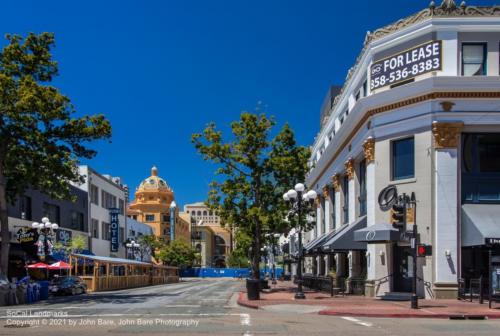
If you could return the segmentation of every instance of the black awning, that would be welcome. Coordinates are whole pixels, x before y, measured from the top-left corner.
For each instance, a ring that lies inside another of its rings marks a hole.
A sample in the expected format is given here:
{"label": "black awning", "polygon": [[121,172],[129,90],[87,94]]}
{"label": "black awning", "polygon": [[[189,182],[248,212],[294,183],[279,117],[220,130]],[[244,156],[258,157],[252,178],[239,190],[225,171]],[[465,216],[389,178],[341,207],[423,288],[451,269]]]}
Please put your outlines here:
{"label": "black awning", "polygon": [[359,218],[351,224],[340,227],[331,238],[324,243],[322,247],[322,251],[331,253],[334,252],[338,252],[356,250],[366,250],[367,247],[365,242],[359,242],[354,239],[354,232],[363,228],[366,227],[368,217],[364,216]]}
{"label": "black awning", "polygon": [[399,241],[401,236],[401,232],[390,224],[384,223],[382,224],[377,224],[355,231],[354,235],[354,239],[359,242],[374,243],[382,243],[395,241]]}

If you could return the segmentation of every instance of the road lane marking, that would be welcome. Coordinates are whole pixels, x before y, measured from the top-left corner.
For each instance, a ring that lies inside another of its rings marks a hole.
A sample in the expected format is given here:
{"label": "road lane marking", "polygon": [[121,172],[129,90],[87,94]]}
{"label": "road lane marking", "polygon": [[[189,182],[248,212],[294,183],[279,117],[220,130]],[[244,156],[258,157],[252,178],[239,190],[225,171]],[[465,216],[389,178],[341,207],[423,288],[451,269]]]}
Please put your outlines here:
{"label": "road lane marking", "polygon": [[353,317],[349,317],[345,316],[346,317],[340,317],[343,319],[354,323],[363,326],[368,327],[372,327],[373,325],[373,324],[369,322],[365,322],[360,320]]}

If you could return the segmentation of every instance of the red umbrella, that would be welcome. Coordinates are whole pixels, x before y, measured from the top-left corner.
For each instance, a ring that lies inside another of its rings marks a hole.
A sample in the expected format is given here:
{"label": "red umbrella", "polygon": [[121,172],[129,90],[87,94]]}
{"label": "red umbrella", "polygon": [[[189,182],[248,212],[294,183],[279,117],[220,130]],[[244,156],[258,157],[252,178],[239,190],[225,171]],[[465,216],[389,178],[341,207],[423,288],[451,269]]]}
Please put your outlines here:
{"label": "red umbrella", "polygon": [[49,268],[49,265],[41,262],[33,264],[27,266],[27,268],[34,269],[45,269]]}
{"label": "red umbrella", "polygon": [[59,262],[54,263],[49,266],[48,267],[49,270],[56,270],[67,269],[71,269],[71,265],[63,261],[59,261]]}

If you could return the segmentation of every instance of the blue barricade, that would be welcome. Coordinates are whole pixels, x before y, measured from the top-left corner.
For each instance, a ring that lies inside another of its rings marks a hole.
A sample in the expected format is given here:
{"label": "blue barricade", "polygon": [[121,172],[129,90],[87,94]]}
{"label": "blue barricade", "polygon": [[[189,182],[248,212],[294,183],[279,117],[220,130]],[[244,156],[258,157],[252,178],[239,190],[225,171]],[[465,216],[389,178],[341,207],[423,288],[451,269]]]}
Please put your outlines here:
{"label": "blue barricade", "polygon": [[[181,270],[180,275],[182,277],[207,277],[211,278],[222,277],[245,278],[250,276],[250,268],[187,268]],[[282,270],[281,268],[276,268],[276,278],[280,277]],[[271,276],[271,271],[267,268],[266,272]],[[264,270],[260,271],[262,278],[264,275]]]}

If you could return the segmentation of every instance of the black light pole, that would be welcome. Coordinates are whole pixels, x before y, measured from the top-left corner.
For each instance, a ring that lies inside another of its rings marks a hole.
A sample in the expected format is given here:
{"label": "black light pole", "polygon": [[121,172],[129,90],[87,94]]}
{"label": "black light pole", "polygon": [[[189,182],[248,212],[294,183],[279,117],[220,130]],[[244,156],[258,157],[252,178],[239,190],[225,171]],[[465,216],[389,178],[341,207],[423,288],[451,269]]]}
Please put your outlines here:
{"label": "black light pole", "polygon": [[[419,309],[418,303],[417,288],[417,271],[418,243],[418,232],[416,218],[416,202],[415,193],[412,193],[409,203],[413,209],[413,225],[412,229],[413,239],[413,259],[414,257],[413,266],[413,277],[412,288],[413,292],[411,298],[411,309]],[[406,221],[406,206],[405,208],[405,223]]]}
{"label": "black light pole", "polygon": [[315,191],[311,190],[304,194],[305,186],[301,183],[297,183],[295,187],[283,195],[283,200],[291,202],[292,206],[291,214],[298,215],[298,234],[299,246],[297,268],[297,283],[298,285],[297,292],[295,295],[295,299],[305,299],[302,286],[302,253],[303,255],[302,246],[302,230],[303,226],[302,221],[302,213],[304,206],[308,203],[312,203],[316,199],[317,195]]}

